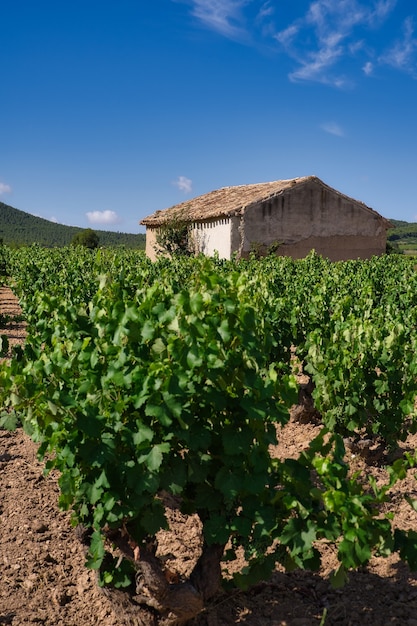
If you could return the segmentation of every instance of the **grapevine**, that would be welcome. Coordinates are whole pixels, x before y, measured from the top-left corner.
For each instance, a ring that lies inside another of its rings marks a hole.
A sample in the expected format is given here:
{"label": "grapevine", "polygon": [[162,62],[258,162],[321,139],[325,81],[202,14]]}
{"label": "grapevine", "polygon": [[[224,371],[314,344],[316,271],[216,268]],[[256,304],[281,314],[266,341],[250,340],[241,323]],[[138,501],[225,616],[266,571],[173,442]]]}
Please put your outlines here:
{"label": "grapevine", "polygon": [[[392,486],[414,462],[412,454],[392,464],[387,485],[366,484],[348,471],[343,440],[347,435],[379,437],[390,451],[414,426],[416,386],[416,276],[411,260],[391,257],[331,264],[313,253],[302,261],[272,257],[229,262],[203,258],[162,259],[153,264],[138,252],[82,249],[46,250],[36,246],[7,252],[5,262],[28,323],[28,335],[24,349],[16,349],[12,359],[1,364],[0,389],[5,410],[19,413],[23,426],[39,444],[39,457],[47,457],[46,470],[59,469],[60,506],[73,511],[73,521],[87,529],[89,548],[87,566],[98,570],[101,583],[130,588],[139,579],[160,612],[179,623],[199,612],[222,585],[245,588],[269,576],[278,562],[287,567],[320,567],[319,540],[331,541],[337,546],[341,568],[334,575],[335,585],[344,580],[348,569],[366,564],[374,552],[386,554],[396,550],[415,567],[413,533],[393,531],[390,520],[380,513]],[[166,494],[179,500],[183,513],[198,516],[202,529],[202,554],[189,578],[176,587],[167,583],[156,554],[157,532],[167,525],[163,501]],[[277,427],[286,423],[297,393],[294,354],[314,381],[314,399],[325,427],[298,459],[271,460],[270,447],[277,443]],[[246,567],[227,576],[227,566],[243,550]],[[113,557],[110,545],[124,558]]]}

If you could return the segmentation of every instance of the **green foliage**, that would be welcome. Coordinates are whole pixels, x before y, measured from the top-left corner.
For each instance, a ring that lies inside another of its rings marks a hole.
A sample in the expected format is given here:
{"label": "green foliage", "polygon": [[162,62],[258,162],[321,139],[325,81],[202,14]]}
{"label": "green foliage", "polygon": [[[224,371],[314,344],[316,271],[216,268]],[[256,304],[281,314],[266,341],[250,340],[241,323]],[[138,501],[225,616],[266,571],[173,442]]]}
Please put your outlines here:
{"label": "green foliage", "polygon": [[391,448],[405,438],[410,425],[406,418],[415,418],[416,370],[415,305],[416,277],[411,260],[391,257],[384,259],[374,259],[359,266],[356,261],[337,265],[332,270],[334,285],[326,278],[326,289],[331,295],[331,300],[327,302],[327,293],[314,291],[318,307],[322,312],[327,311],[325,322],[318,323],[306,332],[303,346],[306,369],[312,376],[315,384],[314,397],[315,403],[328,427],[343,434],[365,432],[370,436],[380,436]]}
{"label": "green foliage", "polygon": [[20,424],[18,416],[15,411],[4,411],[0,413],[0,428],[5,430],[14,431]]}
{"label": "green foliage", "polygon": [[289,335],[287,339],[287,367],[270,362],[274,344],[268,323],[257,314],[248,297],[247,278],[237,272],[221,275],[213,272],[209,260],[201,260],[184,289],[172,289],[168,277],[138,289],[132,298],[121,282],[102,280],[88,306],[73,305],[43,292],[35,294],[35,333],[28,337],[23,362],[13,367],[3,379],[14,407],[26,410],[25,425],[41,445],[40,454],[54,453],[46,465],[60,470],[61,507],[74,509],[77,521],[95,529],[88,565],[99,568],[105,554],[97,535],[105,527],[126,527],[138,543],[166,525],[159,494],[162,490],[181,495],[184,511],[200,515],[207,544],[224,543],[234,535],[250,550],[255,567],[258,557],[262,562],[270,530],[276,526],[271,502],[275,487],[269,461],[269,445],[276,443],[275,422],[288,419],[288,408],[295,399],[295,384],[289,369]]}
{"label": "green foliage", "polygon": [[400,247],[399,243],[395,241],[387,241],[386,246],[386,253],[389,254],[404,254],[404,252]]}
{"label": "green foliage", "polygon": [[71,244],[77,246],[77,245],[85,247],[89,249],[96,249],[99,244],[99,238],[96,232],[89,228],[84,230],[77,233],[73,238]]}
{"label": "green foliage", "polygon": [[107,553],[102,562],[98,574],[98,581],[100,586],[102,587],[111,585],[117,589],[123,589],[128,587],[132,587],[132,581],[134,581],[135,572],[133,564],[129,561],[125,559],[119,562],[119,560]]}
{"label": "green foliage", "polygon": [[158,252],[162,252],[171,256],[190,256],[194,254],[194,251],[190,235],[191,226],[189,221],[176,217],[167,222],[166,222],[159,227],[156,237],[156,244]]}
{"label": "green foliage", "polygon": [[[344,582],[349,570],[366,564],[373,553],[386,555],[395,550],[414,567],[417,563],[415,536],[410,532],[392,532],[390,516],[382,514],[390,489],[416,461],[410,455],[390,466],[386,485],[380,485],[348,471],[342,435],[365,432],[382,437],[392,447],[406,434],[414,415],[417,365],[415,332],[417,280],[413,263],[404,257],[389,256],[364,262],[331,263],[313,253],[301,261],[271,257],[235,262],[201,258],[163,258],[153,264],[136,252],[70,248],[49,251],[35,246],[8,252],[8,265],[27,320],[29,332],[24,350],[15,348],[12,359],[0,366],[0,392],[5,411],[1,419],[4,427],[15,427],[18,413],[26,430],[40,443],[39,454],[48,456],[47,468],[60,470],[60,506],[73,511],[74,519],[92,530],[88,566],[99,570],[101,583],[128,586],[133,572],[129,563],[118,563],[107,553],[104,538],[108,530],[123,529],[140,545],[167,525],[161,495],[166,492],[179,498],[184,513],[199,515],[206,545],[227,545],[226,563],[243,550],[247,565],[229,583],[243,588],[268,577],[278,561],[288,569],[299,567],[317,569],[321,563],[316,541],[325,540],[337,546],[340,567],[332,578],[335,586]],[[315,383],[314,397],[326,427],[297,459],[271,460],[269,447],[276,443],[276,426],[285,423],[296,392],[291,356],[294,349]]]}
{"label": "green foliage", "polygon": [[[277,496],[288,509],[292,509],[294,514],[288,521],[286,527],[280,536],[281,543],[290,549],[290,556],[294,566],[304,566],[306,546],[310,549],[309,567],[316,570],[320,564],[319,555],[314,543],[319,538],[335,543],[338,547],[338,554],[341,565],[346,570],[364,565],[369,561],[373,552],[390,554],[394,545],[390,519],[380,515],[380,505],[388,500],[387,492],[402,475],[399,467],[394,468],[386,485],[377,487],[371,480],[372,492],[369,483],[359,481],[357,475],[349,476],[349,469],[344,459],[345,449],[341,437],[323,429],[320,434],[300,456],[298,460],[288,459],[280,464],[281,488]],[[310,480],[312,471],[316,477],[315,481]]]}
{"label": "green foliage", "polygon": [[6,247],[4,246],[3,239],[1,239],[0,242],[0,281],[4,280],[4,279],[8,274],[8,251]]}

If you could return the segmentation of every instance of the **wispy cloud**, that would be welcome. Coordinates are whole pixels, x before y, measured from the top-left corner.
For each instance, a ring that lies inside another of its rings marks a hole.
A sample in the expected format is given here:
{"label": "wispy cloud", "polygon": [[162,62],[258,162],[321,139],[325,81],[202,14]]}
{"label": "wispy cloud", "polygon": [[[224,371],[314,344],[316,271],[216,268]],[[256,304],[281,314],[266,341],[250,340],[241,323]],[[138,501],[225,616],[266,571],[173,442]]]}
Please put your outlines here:
{"label": "wispy cloud", "polygon": [[112,225],[117,224],[121,222],[121,220],[117,213],[111,210],[104,210],[102,211],[97,211],[87,212],[86,215],[89,223],[93,224],[97,224]]}
{"label": "wispy cloud", "polygon": [[344,137],[345,133],[341,126],[334,122],[327,122],[322,124],[321,125],[321,129],[330,134],[340,137]]}
{"label": "wispy cloud", "polygon": [[241,38],[246,35],[246,30],[243,24],[243,15],[242,11],[245,6],[251,2],[251,0],[191,0],[192,8],[192,15],[198,19],[209,28],[229,38]]}
{"label": "wispy cloud", "polygon": [[379,0],[376,4],[374,10],[372,14],[374,20],[380,20],[380,19],[384,20],[395,7],[397,0]]}
{"label": "wispy cloud", "polygon": [[365,75],[370,76],[373,72],[374,68],[374,64],[370,61],[367,61],[362,68],[362,69],[365,74]]}
{"label": "wispy cloud", "polygon": [[257,15],[257,19],[258,21],[262,21],[262,19],[267,18],[273,15],[275,11],[275,10],[270,1],[267,0],[267,1],[263,3],[259,10]]}
{"label": "wispy cloud", "polygon": [[11,193],[12,189],[10,186],[4,183],[0,182],[0,195],[6,194],[7,193]]}
{"label": "wispy cloud", "polygon": [[[276,34],[276,38],[288,55],[296,61],[299,66],[289,76],[290,80],[296,81],[307,80],[331,84],[338,87],[346,86],[350,82],[339,69],[338,65],[340,61],[355,57],[359,51],[365,51],[367,48],[362,39],[364,29],[376,29],[388,16],[395,6],[397,0],[381,0],[375,3],[373,7],[357,0],[316,0],[310,4],[306,14]],[[368,69],[367,60],[362,65]]]}
{"label": "wispy cloud", "polygon": [[415,36],[414,21],[410,16],[404,22],[402,38],[396,41],[393,45],[385,54],[381,56],[380,61],[385,63],[395,68],[417,76],[417,65],[416,61],[417,53],[417,39]]}
{"label": "wispy cloud", "polygon": [[173,183],[179,190],[184,192],[185,193],[191,193],[192,191],[192,180],[184,176],[179,176],[177,180]]}
{"label": "wispy cloud", "polygon": [[[395,11],[399,0],[311,0],[303,13],[290,22],[277,25],[278,15],[284,13],[273,0],[171,0],[189,4],[191,13],[204,26],[229,38],[253,45],[275,44],[279,46],[279,50],[292,59],[294,66],[289,75],[290,81],[313,81],[341,88],[352,86],[357,75],[372,76],[378,67],[388,66],[417,75],[417,40],[414,34],[414,25],[411,16],[404,21],[402,34]],[[378,36],[380,30],[387,24],[391,19],[389,35],[385,29],[383,38]]]}
{"label": "wispy cloud", "polygon": [[347,80],[344,75],[339,73],[330,75],[329,70],[336,65],[337,61],[343,56],[344,50],[342,46],[336,44],[336,41],[330,42],[321,46],[318,50],[307,52],[305,58],[297,57],[300,64],[298,69],[290,73],[289,77],[291,81],[303,81],[301,80],[321,82],[325,84],[332,84],[337,87],[342,87],[347,84]]}

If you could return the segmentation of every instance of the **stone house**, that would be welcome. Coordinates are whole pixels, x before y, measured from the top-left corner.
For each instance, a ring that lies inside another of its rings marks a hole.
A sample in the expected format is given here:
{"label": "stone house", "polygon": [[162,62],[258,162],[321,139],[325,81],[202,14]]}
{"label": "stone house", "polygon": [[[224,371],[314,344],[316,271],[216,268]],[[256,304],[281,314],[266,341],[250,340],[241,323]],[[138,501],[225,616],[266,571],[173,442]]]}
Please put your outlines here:
{"label": "stone house", "polygon": [[363,203],[349,197],[330,187],[314,175],[286,180],[221,188],[146,217],[140,223],[146,226],[146,254],[154,260],[158,252],[156,238],[159,228],[175,220],[185,221],[190,224],[190,232],[195,250],[211,256],[217,252],[220,258],[230,259],[236,252],[239,258],[247,256],[253,251],[264,253],[273,250],[280,254],[303,259],[313,248],[319,254],[334,261],[360,258],[364,259],[384,253],[386,246],[386,232],[391,226],[389,221]]}

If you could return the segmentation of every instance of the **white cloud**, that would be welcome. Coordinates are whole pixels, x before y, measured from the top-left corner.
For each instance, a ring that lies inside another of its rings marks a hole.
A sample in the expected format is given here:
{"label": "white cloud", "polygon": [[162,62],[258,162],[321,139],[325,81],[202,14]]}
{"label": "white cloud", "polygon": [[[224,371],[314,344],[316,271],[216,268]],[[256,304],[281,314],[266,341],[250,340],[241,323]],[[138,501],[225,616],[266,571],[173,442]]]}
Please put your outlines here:
{"label": "white cloud", "polygon": [[[299,64],[299,68],[293,71],[289,76],[292,81],[308,80],[331,84],[340,87],[345,86],[350,82],[337,71],[333,71],[338,62],[347,57],[355,55],[365,47],[362,40],[356,38],[355,31],[357,27],[373,26],[377,19],[381,20],[393,6],[393,0],[385,0],[377,4],[374,11],[356,0],[316,0],[310,4],[306,14],[284,29],[276,35],[276,39],[283,47],[287,53],[291,57]],[[306,46],[305,41],[311,42]]]}
{"label": "white cloud", "polygon": [[414,34],[414,24],[412,18],[409,17],[405,20],[403,28],[403,35],[402,39],[397,41],[385,54],[380,57],[380,61],[400,70],[405,71],[413,75],[415,75],[417,71],[417,65],[416,61],[417,51],[417,40]]}
{"label": "white cloud", "polygon": [[328,123],[323,123],[321,126],[322,130],[323,130],[328,133],[336,136],[341,137],[345,136],[345,134],[343,130],[337,123],[333,122],[326,122]]}
{"label": "white cloud", "polygon": [[[261,45],[272,40],[295,64],[288,77],[292,81],[312,81],[344,88],[352,85],[356,74],[362,72],[369,77],[373,74],[377,65],[388,65],[417,77],[417,40],[414,36],[414,27],[411,17],[405,21],[403,36],[395,42],[396,33],[394,19],[391,30],[391,39],[378,37],[378,31],[391,17],[400,0],[308,0],[306,10],[295,19],[286,23],[282,21],[285,10],[280,8],[280,3],[269,0],[171,0],[189,4],[192,16],[208,28],[226,37],[253,45]],[[276,22],[281,14],[281,24],[277,27]]]}
{"label": "white cloud", "polygon": [[208,27],[229,38],[241,38],[246,32],[242,24],[243,17],[242,10],[251,0],[192,0],[192,15],[198,19]]}
{"label": "white cloud", "polygon": [[[254,28],[259,28],[262,36],[269,36],[273,34],[273,30],[271,19],[275,11],[273,0],[172,0],[175,2],[185,2],[191,5],[191,14],[201,22],[208,28],[217,32],[222,35],[232,39],[247,42],[252,39],[252,32]],[[245,9],[248,7],[252,8],[255,4],[255,15],[245,16]]]}
{"label": "white cloud", "polygon": [[369,62],[366,62],[362,69],[365,74],[365,75],[370,76],[373,72],[374,67],[372,62],[368,61]]}
{"label": "white cloud", "polygon": [[182,191],[186,193],[191,193],[192,191],[192,180],[184,176],[179,176],[177,180],[173,183],[180,191]]}
{"label": "white cloud", "polygon": [[275,8],[271,4],[271,0],[266,0],[262,5],[258,11],[257,15],[253,21],[254,26],[259,29],[260,33],[263,38],[269,38],[274,35],[276,29],[275,27],[273,18],[275,13]]}
{"label": "white cloud", "polygon": [[259,11],[257,16],[257,20],[261,20],[268,17],[272,16],[274,13],[274,9],[271,5],[270,1],[267,0],[261,7]]}
{"label": "white cloud", "polygon": [[375,9],[373,13],[373,17],[375,20],[384,19],[394,9],[396,4],[397,4],[397,0],[379,0],[376,4]]}
{"label": "white cloud", "polygon": [[331,45],[324,46],[317,51],[309,53],[308,58],[300,60],[301,66],[298,70],[290,73],[289,77],[291,81],[307,80],[320,82],[328,84],[332,84],[339,87],[343,86],[347,81],[342,75],[329,75],[328,70],[335,65],[338,60],[343,54],[343,48],[339,46],[334,47]]}
{"label": "white cloud", "polygon": [[292,24],[285,29],[275,34],[275,37],[277,41],[287,48],[291,45],[297,35],[299,31],[299,27],[295,24]]}
{"label": "white cloud", "polygon": [[89,223],[94,224],[98,224],[111,225],[115,224],[120,223],[121,219],[116,212],[109,210],[104,210],[102,211],[97,211],[87,212],[86,215]]}
{"label": "white cloud", "polygon": [[12,189],[10,186],[4,183],[0,182],[0,195],[8,193],[11,193]]}

